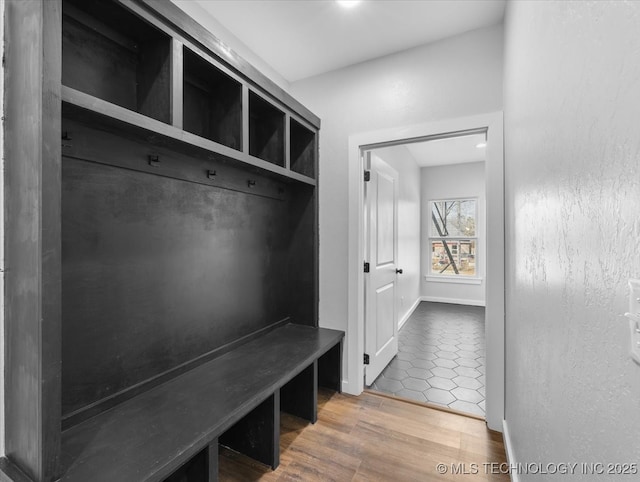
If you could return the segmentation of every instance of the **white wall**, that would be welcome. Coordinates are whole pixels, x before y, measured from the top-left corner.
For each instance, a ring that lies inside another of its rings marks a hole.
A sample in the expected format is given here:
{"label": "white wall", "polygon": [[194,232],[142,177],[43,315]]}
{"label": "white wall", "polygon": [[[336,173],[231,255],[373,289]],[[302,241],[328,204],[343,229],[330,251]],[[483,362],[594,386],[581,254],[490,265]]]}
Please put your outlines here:
{"label": "white wall", "polygon": [[[484,162],[473,162],[461,164],[442,166],[425,167],[421,169],[422,197],[423,208],[422,213],[422,280],[421,287],[422,295],[428,301],[433,301],[484,306],[485,302],[485,263],[486,259],[485,238],[486,213],[485,190],[485,169]],[[425,276],[430,275],[431,263],[431,253],[429,239],[429,227],[431,223],[431,212],[429,208],[429,201],[436,200],[462,198],[477,198],[477,243],[476,247],[477,273],[476,277],[481,279],[480,284],[462,284],[463,279],[458,279],[459,283],[425,280]]]}
{"label": "white wall", "polygon": [[[284,90],[289,90],[289,82],[266,62],[261,57],[256,54],[201,6],[199,1],[193,0],[170,0],[186,13],[211,32],[216,37],[225,44],[233,51],[239,55]],[[210,6],[216,3],[205,0]]]}
{"label": "white wall", "polygon": [[[640,55],[640,2],[554,2],[522,1],[508,3],[505,44],[505,138],[507,229],[507,336],[506,416],[512,452],[518,462],[638,463],[640,451],[640,367],[629,358],[629,324],[621,315],[628,310],[627,278],[640,276]],[[623,480],[626,476],[604,475],[597,479]],[[542,480],[535,476],[522,474],[520,481]],[[548,474],[543,480],[561,479]],[[582,474],[571,480],[588,480]]]}
{"label": "white wall", "polygon": [[[321,118],[319,187],[320,207],[320,324],[325,327],[347,330],[348,310],[348,273],[346,269],[348,256],[348,203],[349,137],[355,133],[461,117],[502,110],[502,79],[503,33],[501,25],[475,31],[449,39],[290,84],[291,94]],[[345,342],[345,360],[351,355]],[[344,379],[348,379],[344,363]]]}
{"label": "white wall", "polygon": [[406,147],[402,145],[374,150],[377,155],[397,171],[399,176],[398,187],[398,260],[397,267],[403,270],[403,274],[397,276],[397,318],[399,326],[403,324],[416,306],[420,299],[420,230],[421,197],[420,170],[415,160]]}

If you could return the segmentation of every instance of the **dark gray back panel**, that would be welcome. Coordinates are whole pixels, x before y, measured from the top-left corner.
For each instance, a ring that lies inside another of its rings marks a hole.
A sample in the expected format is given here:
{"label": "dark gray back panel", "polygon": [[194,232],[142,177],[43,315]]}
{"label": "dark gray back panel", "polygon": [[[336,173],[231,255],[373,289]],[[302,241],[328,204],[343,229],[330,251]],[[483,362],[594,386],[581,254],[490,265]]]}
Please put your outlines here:
{"label": "dark gray back panel", "polygon": [[68,414],[133,386],[287,317],[290,313],[288,258],[291,238],[287,202],[70,158],[63,158],[62,203],[62,367],[63,414]]}

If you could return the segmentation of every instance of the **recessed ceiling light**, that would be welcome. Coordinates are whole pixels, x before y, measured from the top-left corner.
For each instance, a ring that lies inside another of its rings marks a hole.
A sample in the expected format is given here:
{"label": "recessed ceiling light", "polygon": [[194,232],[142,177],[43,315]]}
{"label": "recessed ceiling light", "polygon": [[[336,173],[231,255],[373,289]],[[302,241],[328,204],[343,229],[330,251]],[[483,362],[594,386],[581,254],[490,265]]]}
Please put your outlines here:
{"label": "recessed ceiling light", "polygon": [[354,7],[360,3],[361,3],[361,0],[336,0],[336,1],[341,7],[349,9]]}
{"label": "recessed ceiling light", "polygon": [[486,146],[486,142],[481,142],[479,143],[474,147],[479,148],[485,148]]}

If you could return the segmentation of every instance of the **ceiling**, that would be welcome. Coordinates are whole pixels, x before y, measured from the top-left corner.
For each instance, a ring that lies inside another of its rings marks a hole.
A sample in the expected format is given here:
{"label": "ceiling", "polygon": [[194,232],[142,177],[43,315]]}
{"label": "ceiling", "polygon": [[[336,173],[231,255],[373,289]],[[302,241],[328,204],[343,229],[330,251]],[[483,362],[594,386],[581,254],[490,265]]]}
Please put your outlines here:
{"label": "ceiling", "polygon": [[[486,147],[477,148],[477,145],[485,142],[486,136],[485,134],[470,135],[403,144],[402,147],[407,149],[411,155],[415,160],[419,167],[430,167],[434,166],[458,164],[470,162],[485,161]],[[386,149],[391,154],[398,146],[376,149],[383,157]]]}
{"label": "ceiling", "polygon": [[363,0],[348,10],[332,0],[192,0],[204,9],[252,51],[289,82],[306,78],[480,28],[500,23],[504,15],[506,0]]}

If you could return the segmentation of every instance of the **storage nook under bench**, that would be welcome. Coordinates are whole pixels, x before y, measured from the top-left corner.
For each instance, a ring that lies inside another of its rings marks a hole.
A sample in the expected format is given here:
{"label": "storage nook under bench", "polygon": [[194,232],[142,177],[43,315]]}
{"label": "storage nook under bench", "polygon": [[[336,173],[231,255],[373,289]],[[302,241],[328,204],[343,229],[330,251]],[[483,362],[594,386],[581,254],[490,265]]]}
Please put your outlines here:
{"label": "storage nook under bench", "polygon": [[[10,76],[8,113],[21,101],[41,115],[37,180],[9,164],[6,183],[36,190],[35,219],[43,234],[32,246],[10,233],[7,242],[7,456],[0,461],[1,471],[36,481],[184,481],[217,480],[218,442],[276,468],[279,460],[279,410],[316,422],[318,385],[340,390],[343,332],[317,328],[317,164],[319,119],[250,66],[168,0],[8,0],[6,20],[37,19],[11,32],[7,48],[8,71],[30,61],[17,56],[18,50],[30,52],[43,72],[37,86],[43,103],[32,107],[28,98],[36,87],[31,79],[24,86]],[[42,279],[34,294],[25,295],[20,286],[29,274],[10,260],[28,256],[36,251]],[[25,228],[23,204],[28,200],[10,192],[7,227]],[[30,143],[10,136],[21,123],[10,118],[7,129],[9,155]],[[37,303],[42,324],[25,322],[28,313],[16,316],[27,303]],[[34,362],[31,340],[32,335],[41,341]]]}

